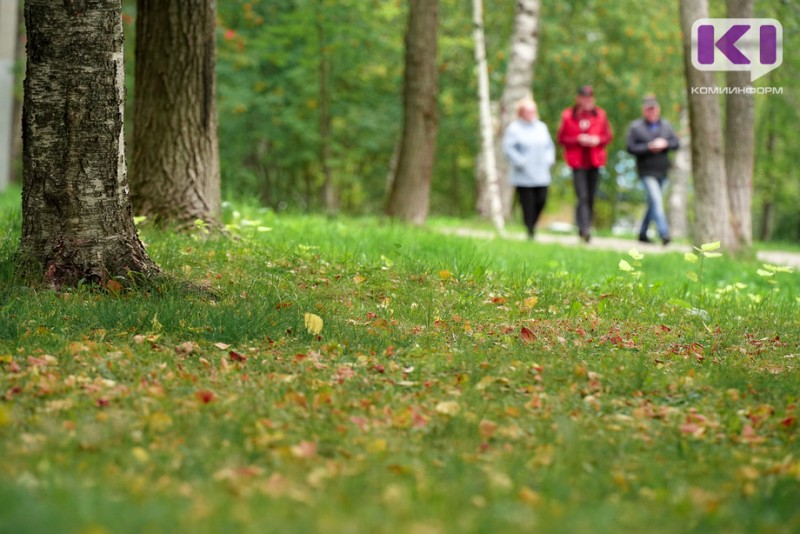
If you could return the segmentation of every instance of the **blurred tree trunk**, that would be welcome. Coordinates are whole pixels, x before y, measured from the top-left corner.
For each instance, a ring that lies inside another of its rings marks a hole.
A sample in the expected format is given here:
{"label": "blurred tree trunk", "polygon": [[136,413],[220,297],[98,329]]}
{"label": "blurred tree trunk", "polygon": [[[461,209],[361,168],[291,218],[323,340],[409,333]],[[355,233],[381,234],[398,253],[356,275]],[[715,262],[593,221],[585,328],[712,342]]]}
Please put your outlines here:
{"label": "blurred tree trunk", "polygon": [[688,215],[689,186],[691,174],[691,160],[692,156],[688,114],[686,109],[682,108],[680,113],[679,128],[677,134],[680,141],[680,146],[675,156],[673,169],[670,175],[669,216],[670,233],[672,238],[685,238],[689,236]]}
{"label": "blurred tree trunk", "polygon": [[[494,145],[497,173],[504,218],[509,219],[512,210],[514,189],[507,181],[508,165],[501,148],[502,136],[505,129],[516,117],[516,106],[519,101],[532,96],[535,61],[537,56],[540,0],[518,0],[516,4],[515,24],[510,44],[510,53],[503,92],[499,108],[499,115],[494,126]],[[477,209],[483,217],[490,217],[490,204],[488,195],[485,169],[481,165],[478,172],[478,190]]]}
{"label": "blurred tree trunk", "polygon": [[478,77],[480,123],[482,146],[481,153],[483,157],[485,173],[485,190],[484,194],[489,205],[489,215],[498,233],[504,234],[505,222],[498,178],[490,102],[489,83],[483,25],[483,11],[482,0],[473,0],[473,20],[475,47],[475,56],[477,65]]}
{"label": "blurred tree trunk", "polygon": [[329,84],[330,72],[330,63],[329,52],[325,32],[322,0],[319,0],[316,25],[319,43],[319,98],[320,102],[319,115],[320,141],[320,163],[324,180],[323,185],[323,197],[326,212],[330,215],[336,213],[336,206],[335,193],[331,168],[330,169],[331,143],[330,88]]}
{"label": "blurred tree trunk", "polygon": [[22,207],[23,211],[22,236],[16,260],[19,274],[33,281],[42,279],[56,286],[76,284],[82,280],[105,285],[114,277],[124,277],[134,272],[149,276],[159,271],[147,255],[137,235],[129,202],[124,147],[123,115],[124,95],[123,41],[120,0],[96,0],[92,2],[54,2],[50,0],[26,0],[25,19],[28,32],[26,79],[24,83],[23,150],[24,171]]}
{"label": "blurred tree trunk", "polygon": [[687,84],[690,126],[692,142],[692,162],[695,196],[695,219],[694,238],[697,244],[719,241],[725,249],[736,250],[736,245],[731,229],[729,203],[728,199],[719,101],[716,95],[693,93],[691,88],[716,86],[714,72],[695,69],[692,63],[691,29],[695,20],[708,17],[708,7],[707,0],[680,0],[681,21],[684,34],[684,62]]}
{"label": "blurred tree trunk", "polygon": [[212,225],[219,224],[220,206],[220,177],[217,133],[215,63],[215,0],[137,0],[134,108],[131,173],[132,200],[136,213],[150,217],[159,222],[172,222],[188,227],[197,219]]}
{"label": "blurred tree trunk", "polygon": [[[731,93],[726,96],[725,154],[726,171],[733,237],[740,248],[749,248],[752,244],[753,233],[752,226],[752,213],[753,175],[755,147],[755,96],[751,94],[739,94]],[[754,0],[727,0],[727,18],[753,18]],[[750,71],[732,71],[727,73],[727,86],[732,87],[751,88]]]}
{"label": "blurred tree trunk", "polygon": [[410,0],[405,46],[405,65],[403,95],[404,114],[403,131],[395,176],[392,182],[386,212],[389,216],[416,224],[423,224],[427,217],[430,199],[430,188],[435,156],[438,115],[437,101],[438,96],[437,36],[439,8],[439,0]]}
{"label": "blurred tree trunk", "polygon": [[15,106],[14,91],[14,65],[16,57],[16,46],[18,6],[15,1],[0,2],[0,192],[6,189],[12,175],[12,140],[17,131],[13,118]]}
{"label": "blurred tree trunk", "polygon": [[[13,127],[12,136],[11,151],[12,173],[10,177],[11,182],[17,181],[21,183],[22,177],[22,167],[21,163],[22,145],[22,94],[18,92],[21,85],[20,80],[14,83],[17,88],[14,99],[14,110],[12,122]],[[16,58],[15,60],[18,65],[23,65],[25,61],[26,35],[24,25],[23,2],[19,1],[17,33]]]}

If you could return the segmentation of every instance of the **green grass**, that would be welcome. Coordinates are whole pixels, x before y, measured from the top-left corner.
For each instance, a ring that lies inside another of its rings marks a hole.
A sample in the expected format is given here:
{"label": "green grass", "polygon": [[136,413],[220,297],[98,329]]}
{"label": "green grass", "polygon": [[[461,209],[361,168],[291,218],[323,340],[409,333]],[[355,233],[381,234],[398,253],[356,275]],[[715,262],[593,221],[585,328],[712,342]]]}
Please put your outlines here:
{"label": "green grass", "polygon": [[[60,293],[13,286],[10,263],[19,236],[19,212],[0,218],[0,532],[633,532],[795,532],[799,530],[800,461],[797,416],[800,346],[798,273],[758,274],[759,264],[719,257],[692,264],[676,252],[635,259],[627,254],[525,242],[458,238],[372,219],[277,216],[273,212],[227,207],[224,215],[232,230],[229,237],[184,236],[140,227],[150,254],[177,282],[111,296],[88,286]],[[210,289],[217,299],[184,290],[182,279]],[[325,321],[319,335],[306,329],[305,313]],[[624,258],[635,273],[619,268]]]}

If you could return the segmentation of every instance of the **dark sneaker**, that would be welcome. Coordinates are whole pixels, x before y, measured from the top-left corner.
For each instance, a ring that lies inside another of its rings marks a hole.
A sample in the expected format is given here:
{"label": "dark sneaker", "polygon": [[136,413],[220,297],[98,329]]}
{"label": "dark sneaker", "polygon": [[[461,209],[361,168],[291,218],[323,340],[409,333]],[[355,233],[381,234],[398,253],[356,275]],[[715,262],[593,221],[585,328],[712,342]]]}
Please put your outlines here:
{"label": "dark sneaker", "polygon": [[641,235],[638,237],[638,241],[644,243],[652,244],[653,242],[650,238],[645,235]]}
{"label": "dark sneaker", "polygon": [[666,236],[662,238],[663,245],[666,246],[671,242],[671,240],[669,236]]}

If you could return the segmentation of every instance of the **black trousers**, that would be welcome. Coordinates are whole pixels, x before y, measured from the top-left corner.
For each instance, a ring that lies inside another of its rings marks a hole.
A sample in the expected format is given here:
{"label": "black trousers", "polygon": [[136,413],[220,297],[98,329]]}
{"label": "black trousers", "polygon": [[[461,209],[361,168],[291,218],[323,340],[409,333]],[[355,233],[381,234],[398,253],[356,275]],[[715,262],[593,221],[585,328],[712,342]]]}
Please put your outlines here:
{"label": "black trousers", "polygon": [[593,218],[593,212],[595,197],[599,180],[599,169],[595,167],[587,169],[573,169],[573,180],[575,191],[577,197],[576,220],[579,230],[580,236],[589,236]]}
{"label": "black trousers", "polygon": [[546,204],[548,191],[548,186],[534,187],[528,187],[518,186],[516,187],[523,214],[523,221],[529,236],[533,236],[536,224]]}

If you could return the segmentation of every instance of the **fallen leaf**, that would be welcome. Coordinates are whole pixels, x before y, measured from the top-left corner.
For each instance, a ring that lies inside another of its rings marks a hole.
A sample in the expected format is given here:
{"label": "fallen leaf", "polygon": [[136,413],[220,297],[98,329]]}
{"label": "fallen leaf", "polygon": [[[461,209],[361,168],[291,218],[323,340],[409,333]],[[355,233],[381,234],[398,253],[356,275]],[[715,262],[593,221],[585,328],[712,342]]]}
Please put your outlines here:
{"label": "fallen leaf", "polygon": [[323,320],[318,316],[314,314],[310,313],[305,313],[304,318],[306,328],[309,333],[315,335],[319,335],[323,328]]}
{"label": "fallen leaf", "polygon": [[435,410],[439,413],[451,416],[457,415],[460,411],[460,407],[458,403],[454,401],[443,401],[436,404]]}

